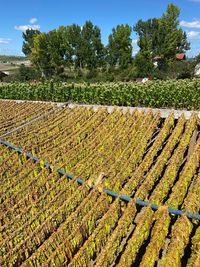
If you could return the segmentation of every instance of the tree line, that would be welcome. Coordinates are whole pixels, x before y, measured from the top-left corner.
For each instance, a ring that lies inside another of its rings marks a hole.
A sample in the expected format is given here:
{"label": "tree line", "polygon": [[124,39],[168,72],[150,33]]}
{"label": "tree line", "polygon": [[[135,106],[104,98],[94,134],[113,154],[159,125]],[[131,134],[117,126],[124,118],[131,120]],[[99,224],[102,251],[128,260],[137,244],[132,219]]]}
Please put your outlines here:
{"label": "tree line", "polygon": [[[22,51],[31,61],[33,65],[41,75],[46,78],[54,76],[62,76],[65,72],[66,68],[75,74],[75,78],[83,70],[88,70],[90,74],[91,72],[97,70],[102,73],[109,73],[117,71],[124,72],[128,70],[136,73],[135,75],[139,77],[150,76],[159,71],[163,72],[170,68],[176,60],[176,53],[184,53],[191,48],[187,39],[187,35],[180,27],[179,20],[180,8],[173,4],[169,4],[166,10],[160,18],[151,18],[146,21],[140,20],[133,27],[127,24],[118,25],[113,29],[108,38],[108,44],[104,45],[101,40],[101,31],[99,27],[95,25],[90,21],[86,21],[83,26],[76,24],[61,26],[48,32],[41,32],[37,30],[29,29],[23,33],[23,44]],[[131,35],[133,31],[137,33],[138,39],[137,43],[139,47],[139,51],[134,57]],[[159,57],[159,66],[155,69],[154,59]]]}

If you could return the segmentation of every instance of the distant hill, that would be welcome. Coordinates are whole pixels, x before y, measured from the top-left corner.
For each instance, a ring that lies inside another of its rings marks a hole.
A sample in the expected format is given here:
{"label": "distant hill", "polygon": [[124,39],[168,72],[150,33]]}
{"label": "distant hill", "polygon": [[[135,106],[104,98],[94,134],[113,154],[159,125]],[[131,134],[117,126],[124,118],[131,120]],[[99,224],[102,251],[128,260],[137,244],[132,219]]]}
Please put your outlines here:
{"label": "distant hill", "polygon": [[26,61],[27,59],[28,58],[24,56],[20,56],[6,55],[0,55],[0,62],[11,62],[16,61],[14,62],[19,61]]}

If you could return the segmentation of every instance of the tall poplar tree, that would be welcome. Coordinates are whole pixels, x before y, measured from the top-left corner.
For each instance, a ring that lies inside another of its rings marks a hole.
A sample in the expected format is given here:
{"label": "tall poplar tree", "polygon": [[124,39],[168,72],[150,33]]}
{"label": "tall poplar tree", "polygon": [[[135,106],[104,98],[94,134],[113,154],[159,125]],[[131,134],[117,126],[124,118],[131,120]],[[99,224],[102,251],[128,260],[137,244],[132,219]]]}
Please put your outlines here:
{"label": "tall poplar tree", "polygon": [[33,41],[35,36],[41,33],[39,32],[41,31],[32,29],[28,29],[22,34],[23,40],[22,51],[26,56],[30,56],[31,54],[31,50],[33,47]]}
{"label": "tall poplar tree", "polygon": [[190,49],[190,46],[187,40],[186,33],[180,28],[179,24],[179,20],[180,10],[177,6],[173,4],[169,4],[165,13],[159,18],[150,19],[146,21],[139,20],[134,27],[134,31],[139,35],[138,45],[140,48],[140,53],[148,58],[152,58],[156,56],[160,56],[164,59],[169,60],[174,60],[176,53],[183,53]]}
{"label": "tall poplar tree", "polygon": [[109,36],[109,40],[108,44],[107,49],[108,54],[107,57],[109,64],[113,67],[117,65],[121,68],[126,68],[132,60],[132,41],[131,37],[132,29],[128,24],[124,25],[122,24],[117,26],[117,27],[112,29],[112,33]]}

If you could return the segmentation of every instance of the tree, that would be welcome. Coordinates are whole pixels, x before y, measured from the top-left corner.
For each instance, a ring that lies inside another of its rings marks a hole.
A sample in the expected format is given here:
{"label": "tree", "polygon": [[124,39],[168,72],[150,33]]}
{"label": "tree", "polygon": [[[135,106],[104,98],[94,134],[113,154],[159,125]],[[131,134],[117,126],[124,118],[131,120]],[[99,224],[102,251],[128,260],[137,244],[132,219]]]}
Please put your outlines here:
{"label": "tree", "polygon": [[132,60],[132,44],[131,35],[132,29],[128,24],[124,25],[122,24],[117,26],[117,27],[112,29],[112,33],[109,36],[109,40],[107,48],[108,54],[108,61],[110,65],[114,67],[114,66],[119,65],[120,68],[126,68]]}
{"label": "tree", "polygon": [[140,53],[136,54],[134,62],[137,68],[137,76],[140,77],[146,77],[153,76],[154,72],[154,68],[153,63],[151,59],[149,54],[144,52],[142,53]]}
{"label": "tree", "polygon": [[54,70],[55,74],[59,74],[62,66],[64,66],[66,61],[65,60],[66,53],[68,46],[68,42],[65,37],[65,31],[66,31],[65,27],[61,26],[58,30],[54,30],[50,31],[46,34],[47,40],[47,46],[46,48],[48,52],[50,58],[49,65],[50,65],[52,70]]}
{"label": "tree", "polygon": [[62,73],[64,71],[64,67],[66,63],[66,55],[69,45],[66,38],[66,28],[62,26],[57,29],[47,32],[49,33],[41,33],[41,34],[34,37],[31,60],[36,67],[41,71],[42,76],[47,77],[53,74],[57,75]]}
{"label": "tree", "polygon": [[78,25],[74,24],[66,27],[62,26],[47,33],[41,33],[33,37],[33,43],[31,49],[31,59],[34,65],[41,71],[42,75],[46,77],[53,74],[57,75],[61,73],[61,68],[64,72],[64,66],[68,65],[69,66],[73,64],[73,62],[75,67],[93,69],[102,66],[104,57],[104,47],[101,41],[101,36],[100,29],[96,26],[93,25],[91,21],[87,21],[82,28]]}
{"label": "tree", "polygon": [[[176,53],[185,53],[190,47],[187,41],[187,36],[185,32],[179,27],[179,17],[180,11],[178,7],[172,4],[169,4],[165,13],[160,18],[156,18],[150,19],[146,21],[139,20],[134,27],[134,31],[139,35],[138,45],[140,48],[139,54],[136,59],[136,63],[138,70],[142,73],[150,73],[150,75],[154,72],[153,59],[157,56],[159,56],[163,63],[158,66],[163,69],[167,69],[170,62],[176,61]],[[145,62],[146,59],[146,64],[140,64]]]}
{"label": "tree", "polygon": [[68,66],[72,65],[73,63],[75,67],[78,67],[83,64],[80,62],[82,61],[81,52],[81,28],[80,26],[76,24],[73,24],[65,27],[64,39],[67,44],[68,42],[68,45],[66,49],[65,58],[65,60]]}
{"label": "tree", "polygon": [[64,39],[66,44],[65,59],[68,64],[73,64],[77,68],[85,68],[92,69],[101,66],[104,53],[104,47],[101,41],[101,33],[98,27],[93,25],[91,21],[86,21],[82,28],[79,25],[75,24],[70,25],[65,28],[65,35]]}
{"label": "tree", "polygon": [[196,54],[195,60],[194,58],[195,64],[199,64],[200,62],[200,52],[197,56]]}
{"label": "tree", "polygon": [[160,27],[159,20],[155,18],[154,19],[150,19],[146,21],[139,20],[135,26],[133,31],[136,31],[139,36],[139,39],[137,43],[140,48],[140,52],[136,55],[135,59],[135,63],[137,67],[139,76],[143,77],[152,75],[153,70],[154,68],[152,58],[153,60],[154,56],[162,54],[161,51],[161,46],[163,32],[160,32]]}
{"label": "tree", "polygon": [[182,52],[183,53],[190,49],[190,45],[187,41],[187,37],[185,32],[179,27],[179,20],[180,10],[177,6],[173,4],[169,4],[167,8],[167,12],[163,14],[160,20],[160,26],[161,30],[164,34],[163,35],[162,50],[162,54],[163,54],[165,58],[174,60],[176,53]]}
{"label": "tree", "polygon": [[23,53],[27,56],[30,56],[31,55],[31,51],[33,47],[34,39],[34,37],[40,34],[40,32],[41,31],[32,29],[28,29],[24,32],[23,32],[22,36],[24,40],[23,42],[22,49]]}
{"label": "tree", "polygon": [[33,42],[33,47],[31,50],[31,60],[34,65],[40,70],[42,77],[47,77],[53,74],[52,68],[50,64],[51,60],[51,57],[48,45],[49,45],[48,34],[44,33],[42,33],[34,37]]}
{"label": "tree", "polygon": [[161,56],[165,60],[175,60],[176,53],[183,53],[190,48],[188,41],[187,43],[187,38],[186,34],[179,26],[179,17],[180,11],[178,7],[172,4],[168,4],[167,11],[163,14],[161,18],[156,18],[145,21],[139,20],[134,27],[134,32],[135,30],[139,37],[138,44],[140,48],[140,53],[145,54],[151,55],[151,58],[154,58],[156,56]]}
{"label": "tree", "polygon": [[100,29],[96,26],[93,25],[91,21],[86,21],[82,28],[81,33],[81,41],[80,46],[78,51],[78,55],[81,67],[87,67],[88,69],[92,69],[96,68],[101,65],[104,57],[104,47],[101,41],[101,34]]}
{"label": "tree", "polygon": [[161,27],[160,20],[155,18],[151,19],[149,19],[146,21],[139,20],[135,26],[134,27],[134,31],[139,35],[139,39],[137,43],[140,48],[140,52],[143,54],[148,55],[148,58],[152,58],[157,55],[161,55],[162,53],[162,44],[165,33],[162,29]]}

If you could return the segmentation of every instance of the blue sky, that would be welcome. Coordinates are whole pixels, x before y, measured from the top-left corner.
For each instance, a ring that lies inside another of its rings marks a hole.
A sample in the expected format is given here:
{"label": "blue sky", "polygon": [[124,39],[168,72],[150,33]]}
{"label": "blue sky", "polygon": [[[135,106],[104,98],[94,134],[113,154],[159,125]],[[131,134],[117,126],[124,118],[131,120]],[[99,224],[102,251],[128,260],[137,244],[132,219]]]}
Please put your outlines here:
{"label": "blue sky", "polygon": [[[74,23],[81,25],[83,25],[86,20],[90,20],[101,29],[103,43],[107,44],[108,35],[111,33],[112,28],[121,23],[127,23],[132,26],[140,19],[147,20],[148,18],[159,17],[165,11],[168,4],[173,3],[179,6],[181,9],[180,19],[182,28],[187,32],[189,40],[191,43],[191,50],[188,54],[190,57],[200,53],[200,0],[176,0],[172,1],[164,0],[56,0],[31,0],[27,1],[23,0],[12,0],[2,1],[1,2],[0,29],[0,55],[4,54],[21,55],[22,39],[22,31],[28,27],[37,28],[44,32],[54,29],[61,25],[68,25]],[[137,35],[132,33],[134,53],[136,53],[138,49],[136,43]]]}

